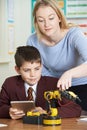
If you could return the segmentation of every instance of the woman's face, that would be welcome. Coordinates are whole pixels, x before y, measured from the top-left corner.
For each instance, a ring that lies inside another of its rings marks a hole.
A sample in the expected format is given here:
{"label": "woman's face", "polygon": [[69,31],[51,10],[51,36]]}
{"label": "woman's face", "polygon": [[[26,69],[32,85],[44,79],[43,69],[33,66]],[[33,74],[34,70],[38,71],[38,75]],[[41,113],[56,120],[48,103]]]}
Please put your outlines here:
{"label": "woman's face", "polygon": [[41,32],[46,36],[50,37],[56,34],[57,34],[60,29],[59,24],[60,20],[57,15],[55,11],[49,6],[43,6],[39,7],[39,8],[36,12],[36,17],[37,23]]}

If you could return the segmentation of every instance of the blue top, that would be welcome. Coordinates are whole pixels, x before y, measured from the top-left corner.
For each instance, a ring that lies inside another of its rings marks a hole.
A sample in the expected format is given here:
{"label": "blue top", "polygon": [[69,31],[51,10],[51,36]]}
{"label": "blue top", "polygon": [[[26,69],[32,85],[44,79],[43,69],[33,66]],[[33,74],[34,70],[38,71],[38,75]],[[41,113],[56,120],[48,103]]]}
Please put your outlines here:
{"label": "blue top", "polygon": [[[73,27],[68,31],[68,32],[64,38],[57,44],[53,46],[50,46],[50,47],[46,45],[41,42],[39,42],[35,32],[34,34],[33,34],[28,38],[27,45],[33,46],[37,48],[40,52],[42,57],[43,67],[42,74],[43,76],[47,76],[58,77],[58,78],[66,71],[81,64],[82,63],[87,62],[87,38],[82,32],[80,29],[81,28]],[[83,84],[87,84],[87,77],[82,77],[84,78],[76,78],[72,79],[72,86]]]}

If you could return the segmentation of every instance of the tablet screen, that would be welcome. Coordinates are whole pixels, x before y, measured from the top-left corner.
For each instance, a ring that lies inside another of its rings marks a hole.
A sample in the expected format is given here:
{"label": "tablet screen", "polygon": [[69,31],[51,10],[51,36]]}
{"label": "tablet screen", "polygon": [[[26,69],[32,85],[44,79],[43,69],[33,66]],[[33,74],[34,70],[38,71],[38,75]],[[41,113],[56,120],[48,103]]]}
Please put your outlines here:
{"label": "tablet screen", "polygon": [[33,101],[11,101],[11,105],[12,107],[17,109],[22,110],[26,113],[28,111],[32,111],[30,110],[35,109],[35,102]]}

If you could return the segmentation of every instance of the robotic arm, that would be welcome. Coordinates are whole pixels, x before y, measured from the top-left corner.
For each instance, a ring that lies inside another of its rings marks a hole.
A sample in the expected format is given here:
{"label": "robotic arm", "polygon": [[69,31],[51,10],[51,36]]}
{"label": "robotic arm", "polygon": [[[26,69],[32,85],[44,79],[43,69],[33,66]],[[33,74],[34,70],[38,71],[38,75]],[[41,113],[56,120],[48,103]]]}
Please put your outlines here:
{"label": "robotic arm", "polygon": [[47,115],[44,117],[43,122],[45,125],[54,125],[52,124],[57,125],[61,124],[61,119],[58,114],[58,108],[57,110],[58,105],[57,107],[58,102],[57,104],[59,98],[59,100],[62,100],[62,97],[64,97],[72,101],[74,101],[78,100],[80,103],[81,101],[78,96],[74,93],[73,92],[64,90],[65,91],[56,90],[54,91],[47,91],[44,93],[44,97],[47,101],[48,102],[48,106]]}
{"label": "robotic arm", "polygon": [[50,101],[52,99],[58,99],[62,100],[62,97],[64,97],[70,100],[74,101],[79,100],[77,101],[81,102],[80,98],[74,93],[72,91],[68,91],[64,90],[65,91],[56,90],[54,91],[46,91],[44,94],[44,98],[48,101]]}
{"label": "robotic arm", "polygon": [[63,91],[56,90],[54,91],[48,91],[44,92],[44,97],[47,101],[48,107],[46,114],[39,115],[41,114],[38,112],[33,113],[32,111],[27,112],[27,116],[26,114],[23,118],[23,123],[34,124],[41,124],[50,126],[53,125],[60,125],[61,123],[61,119],[58,113],[58,99],[61,100],[62,100],[62,97],[64,97],[70,100],[74,101],[79,100],[77,101],[81,101],[78,96],[74,94],[74,93],[70,91],[65,91],[67,90]]}

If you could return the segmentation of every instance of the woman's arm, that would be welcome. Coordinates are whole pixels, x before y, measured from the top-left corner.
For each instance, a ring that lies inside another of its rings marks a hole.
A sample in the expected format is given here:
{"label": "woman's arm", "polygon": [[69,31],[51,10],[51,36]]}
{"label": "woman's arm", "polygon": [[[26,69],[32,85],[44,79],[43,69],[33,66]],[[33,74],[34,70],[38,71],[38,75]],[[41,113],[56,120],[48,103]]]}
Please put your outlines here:
{"label": "woman's arm", "polygon": [[87,76],[87,63],[86,62],[78,66],[67,71],[62,75],[58,81],[57,86],[59,89],[64,90],[69,88],[70,87],[71,87],[72,78],[78,78]]}

